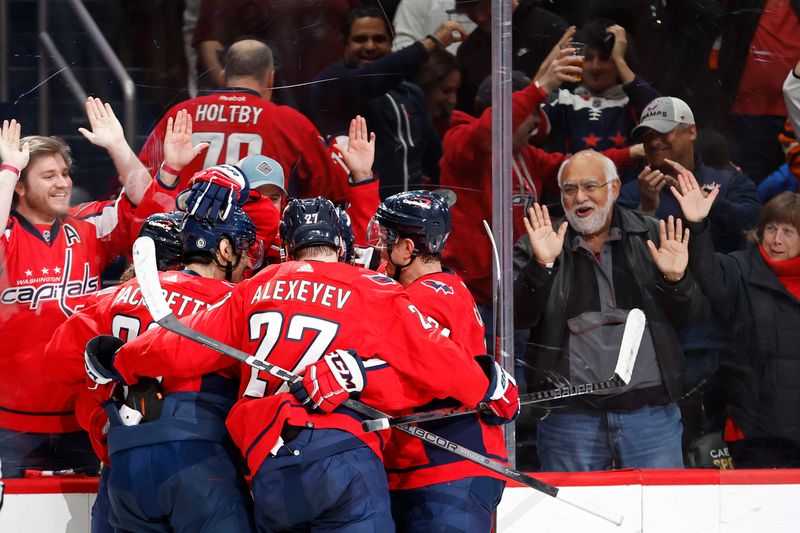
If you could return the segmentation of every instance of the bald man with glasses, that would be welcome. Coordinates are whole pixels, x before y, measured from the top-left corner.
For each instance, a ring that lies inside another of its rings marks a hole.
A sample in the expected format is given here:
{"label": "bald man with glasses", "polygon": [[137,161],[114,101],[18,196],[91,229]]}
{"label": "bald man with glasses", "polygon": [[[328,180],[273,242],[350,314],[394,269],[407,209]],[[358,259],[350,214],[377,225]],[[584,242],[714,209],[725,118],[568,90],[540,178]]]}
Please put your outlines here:
{"label": "bald man with glasses", "polygon": [[687,273],[689,235],[673,217],[665,222],[615,204],[621,186],[614,163],[602,154],[590,150],[579,152],[562,164],[557,177],[566,220],[554,227],[546,206],[532,205],[524,222],[527,234],[518,244],[514,254],[526,254],[529,259],[519,272],[514,285],[516,329],[530,328],[531,336],[523,359],[528,387],[532,390],[565,384],[579,384],[601,381],[612,376],[627,316],[633,308],[643,310],[647,320],[630,385],[623,388],[573,399],[538,423],[537,446],[542,471],[583,471],[619,468],[683,468],[681,417],[676,401],[681,395],[680,387],[683,356],[675,327],[704,316],[708,308],[696,284]]}

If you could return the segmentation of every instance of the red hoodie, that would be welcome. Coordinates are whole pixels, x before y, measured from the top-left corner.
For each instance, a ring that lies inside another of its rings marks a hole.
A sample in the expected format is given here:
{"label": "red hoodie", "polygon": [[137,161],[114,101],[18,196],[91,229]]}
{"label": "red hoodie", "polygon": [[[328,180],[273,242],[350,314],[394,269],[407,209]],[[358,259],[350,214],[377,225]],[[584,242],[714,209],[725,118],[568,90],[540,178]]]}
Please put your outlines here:
{"label": "red hoodie", "polygon": [[[492,305],[492,256],[491,245],[482,224],[482,220],[492,221],[492,159],[491,155],[492,133],[492,113],[490,107],[478,118],[456,110],[451,119],[451,126],[444,138],[440,180],[441,186],[457,193],[457,203],[451,208],[452,230],[444,255],[444,262],[461,276],[479,305]],[[550,153],[528,144],[514,155],[512,163],[513,195],[524,194],[539,199],[543,191],[553,195],[558,194],[557,179],[558,168],[567,156],[561,153]],[[547,99],[547,93],[534,84],[512,94],[512,127],[514,131]],[[523,223],[524,205],[512,205],[510,197],[505,205],[513,207],[514,241],[524,233]],[[620,167],[631,165],[630,148],[617,149],[602,151]]]}

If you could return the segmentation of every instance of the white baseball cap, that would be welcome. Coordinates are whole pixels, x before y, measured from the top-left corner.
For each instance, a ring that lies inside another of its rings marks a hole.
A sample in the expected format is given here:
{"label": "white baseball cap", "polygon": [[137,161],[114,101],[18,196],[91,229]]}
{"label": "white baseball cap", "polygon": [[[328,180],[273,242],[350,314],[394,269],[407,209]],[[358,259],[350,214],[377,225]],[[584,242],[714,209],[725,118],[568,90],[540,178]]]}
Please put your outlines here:
{"label": "white baseball cap", "polygon": [[259,186],[269,184],[274,185],[281,189],[285,195],[284,172],[280,164],[273,159],[263,155],[256,154],[245,157],[236,164],[240,168],[247,179],[251,189],[255,189]]}
{"label": "white baseball cap", "polygon": [[685,124],[692,125],[696,123],[692,112],[687,103],[677,97],[660,97],[651,101],[645,108],[642,113],[640,123],[632,131],[632,136],[641,135],[647,129],[652,129],[662,133],[666,133],[672,130],[679,124]]}

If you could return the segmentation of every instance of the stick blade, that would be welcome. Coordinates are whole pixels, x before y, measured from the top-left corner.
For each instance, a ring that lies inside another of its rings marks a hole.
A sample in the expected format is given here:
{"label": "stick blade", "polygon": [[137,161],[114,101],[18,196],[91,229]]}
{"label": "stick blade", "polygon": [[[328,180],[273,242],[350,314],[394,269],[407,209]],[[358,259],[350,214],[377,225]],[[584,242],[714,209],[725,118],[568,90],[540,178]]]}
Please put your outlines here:
{"label": "stick blade", "polygon": [[646,318],[644,313],[641,309],[635,308],[628,315],[626,321],[620,348],[617,365],[615,369],[615,375],[619,376],[627,385],[630,381],[646,324]]}
{"label": "stick blade", "polygon": [[136,276],[139,287],[148,309],[154,320],[158,322],[170,315],[171,311],[163,295],[158,274],[155,245],[151,237],[139,237],[134,243],[132,252]]}

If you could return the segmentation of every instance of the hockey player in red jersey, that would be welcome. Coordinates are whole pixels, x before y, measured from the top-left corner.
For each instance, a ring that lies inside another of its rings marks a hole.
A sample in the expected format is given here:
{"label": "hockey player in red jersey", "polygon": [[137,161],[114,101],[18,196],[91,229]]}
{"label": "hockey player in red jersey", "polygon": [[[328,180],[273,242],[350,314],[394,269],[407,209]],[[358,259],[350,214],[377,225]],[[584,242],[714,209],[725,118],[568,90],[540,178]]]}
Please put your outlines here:
{"label": "hockey player in red jersey", "polygon": [[44,347],[53,331],[81,304],[85,295],[100,289],[100,274],[114,258],[130,249],[130,222],[135,204],[151,179],[126,143],[111,108],[98,100],[91,98],[86,102],[91,131],[81,128],[81,132],[93,143],[107,149],[123,179],[126,191],[115,201],[85,203],[69,208],[73,182],[70,174],[72,163],[69,147],[57,137],[29,136],[20,140],[20,125],[15,121],[4,121],[0,135],[0,292],[0,367],[0,453],[3,477],[20,477],[26,468],[54,470],[72,468],[96,469],[97,462],[85,433],[79,431],[69,392],[47,378],[43,362]]}
{"label": "hockey player in red jersey", "polygon": [[[385,260],[387,273],[405,287],[410,299],[423,315],[447,333],[448,337],[474,353],[485,352],[484,327],[473,298],[458,275],[442,268],[441,255],[451,230],[450,210],[445,200],[437,194],[424,191],[410,191],[388,197],[380,205],[369,227],[368,240],[380,249]],[[393,431],[383,455],[391,494],[393,516],[399,532],[434,531],[451,531],[490,532],[492,525],[492,514],[499,502],[504,488],[503,477],[401,432]],[[437,434],[498,461],[508,462],[500,419],[489,412],[421,425]],[[419,409],[424,411],[458,404],[452,400],[436,401]],[[516,397],[507,397],[510,402],[517,402]],[[487,364],[498,364],[488,359]]]}
{"label": "hockey player in red jersey", "polygon": [[[110,505],[107,487],[110,462],[108,454],[107,439],[109,424],[105,406],[112,398],[121,396],[113,383],[99,385],[90,380],[86,374],[84,356],[87,341],[100,334],[109,334],[132,339],[144,328],[150,327],[151,323],[148,312],[140,306],[133,308],[134,313],[118,314],[113,309],[118,291],[130,291],[131,286],[136,287],[136,280],[132,281],[94,293],[87,299],[83,308],[74,314],[56,330],[45,349],[45,361],[48,378],[57,383],[62,383],[76,391],[75,412],[80,426],[88,433],[94,450],[102,464],[96,499],[92,507],[91,533],[113,533],[114,529],[110,521]],[[138,235],[154,239],[158,270],[164,271],[182,268],[183,249],[180,230],[185,216],[183,212],[176,211],[168,213],[150,215]],[[185,314],[179,307],[174,310],[181,315]],[[135,319],[141,320],[138,328],[134,323]]]}
{"label": "hockey player in red jersey", "polygon": [[[337,262],[342,253],[337,211],[328,200],[292,200],[284,213],[282,232],[290,262],[272,266],[236,287],[229,298],[216,308],[185,319],[188,326],[286,369],[305,375],[302,384],[291,393],[285,383],[252,369],[244,372],[240,393],[243,397],[231,412],[226,425],[252,472],[257,526],[262,532],[295,528],[385,531],[393,530],[385,474],[380,460],[383,438],[381,434],[362,432],[359,416],[339,405],[352,394],[359,393],[361,401],[384,409],[397,410],[427,403],[435,398],[451,396],[472,407],[485,400],[496,407],[500,415],[512,419],[518,407],[492,400],[500,382],[508,384],[507,376],[492,366],[487,373],[473,360],[473,353],[449,341],[417,311],[399,284],[383,275]],[[192,372],[229,364],[216,353],[167,331],[153,330],[121,348],[112,363],[126,381],[154,375]],[[343,351],[354,347],[360,355]]]}
{"label": "hockey player in red jersey", "polygon": [[[227,361],[214,372],[190,371],[178,376],[164,368],[156,376],[123,380],[128,389],[121,404],[105,405],[109,417],[108,446],[112,467],[108,482],[112,525],[123,531],[151,530],[155,523],[162,531],[252,531],[251,499],[244,479],[237,468],[238,454],[229,443],[224,419],[236,400],[239,381],[239,365],[234,361]],[[240,208],[234,207],[227,221],[206,221],[187,216],[182,225],[182,234],[184,270],[160,273],[160,279],[168,303],[176,316],[187,316],[209,308],[217,301],[228,296],[231,290],[263,256],[263,247],[257,247],[254,225]],[[107,305],[114,337],[96,337],[87,345],[86,370],[99,384],[120,378],[97,363],[96,354],[134,339],[153,325],[135,278],[118,289]]]}

